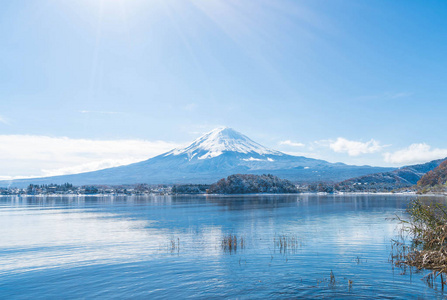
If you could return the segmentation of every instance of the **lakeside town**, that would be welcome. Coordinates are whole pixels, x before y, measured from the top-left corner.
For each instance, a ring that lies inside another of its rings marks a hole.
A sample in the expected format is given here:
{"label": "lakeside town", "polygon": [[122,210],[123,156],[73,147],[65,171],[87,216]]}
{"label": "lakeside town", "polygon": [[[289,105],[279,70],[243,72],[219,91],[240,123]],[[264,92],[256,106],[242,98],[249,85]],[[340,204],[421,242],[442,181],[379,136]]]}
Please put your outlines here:
{"label": "lakeside town", "polygon": [[157,194],[169,194],[172,188],[172,187],[165,185],[153,185],[141,184],[121,186],[105,186],[101,185],[75,186],[69,183],[67,183],[60,185],[56,184],[40,185],[35,185],[31,184],[25,188],[9,187],[11,188],[0,188],[0,195],[99,195],[97,194],[106,195],[134,195]]}
{"label": "lakeside town", "polygon": [[[50,195],[112,195],[152,195],[207,194],[245,194],[266,193],[261,191],[245,192],[217,192],[210,190],[211,185],[201,184],[169,185],[160,184],[156,185],[143,184],[110,186],[104,185],[90,185],[76,186],[70,183],[66,183],[61,185],[56,184],[40,185],[35,185],[31,184],[25,188],[12,187],[8,188],[0,188],[0,196],[17,195],[29,196]],[[313,193],[334,194],[357,193],[418,193],[417,186],[393,190],[387,189],[378,189],[373,186],[355,184],[348,189],[348,188],[333,183],[319,182],[321,183],[303,184],[294,184],[293,191],[286,191],[281,193]],[[272,194],[277,194],[281,192],[266,192]]]}

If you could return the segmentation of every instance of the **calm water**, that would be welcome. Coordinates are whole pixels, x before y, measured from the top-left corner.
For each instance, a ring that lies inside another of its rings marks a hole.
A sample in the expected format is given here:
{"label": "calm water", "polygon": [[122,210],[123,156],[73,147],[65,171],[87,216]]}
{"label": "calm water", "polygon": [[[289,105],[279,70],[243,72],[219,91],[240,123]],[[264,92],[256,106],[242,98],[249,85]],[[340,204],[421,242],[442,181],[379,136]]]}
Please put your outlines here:
{"label": "calm water", "polygon": [[[421,278],[427,273],[403,274],[389,262],[390,241],[397,233],[395,215],[402,215],[412,196],[340,196],[295,195],[291,196],[254,196],[236,197],[198,196],[60,197],[0,197],[0,298],[22,299],[27,298],[194,298],[366,298],[445,298],[440,286],[428,287]],[[221,247],[222,238],[230,233],[245,238],[245,248],[230,253]],[[280,236],[287,237],[294,244],[285,251],[275,244]],[[335,277],[335,283],[330,281],[331,270]]]}

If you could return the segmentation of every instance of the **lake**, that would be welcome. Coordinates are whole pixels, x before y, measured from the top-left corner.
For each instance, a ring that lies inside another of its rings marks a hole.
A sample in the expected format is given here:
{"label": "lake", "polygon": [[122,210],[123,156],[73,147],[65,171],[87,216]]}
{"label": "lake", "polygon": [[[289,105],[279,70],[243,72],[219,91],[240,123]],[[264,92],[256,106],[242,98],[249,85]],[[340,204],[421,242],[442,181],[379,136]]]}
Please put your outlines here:
{"label": "lake", "polygon": [[[19,197],[0,197],[0,299],[57,298],[140,298],[151,299],[182,298],[221,298],[242,299],[265,298],[402,298],[445,298],[440,284],[430,287],[421,279],[429,272],[404,272],[390,263],[391,239],[398,235],[395,215],[404,216],[408,203],[417,197],[410,195],[264,195],[242,196],[189,196]],[[221,241],[228,235],[236,236],[239,244],[237,249],[224,248]],[[244,240],[242,249],[239,238]]]}

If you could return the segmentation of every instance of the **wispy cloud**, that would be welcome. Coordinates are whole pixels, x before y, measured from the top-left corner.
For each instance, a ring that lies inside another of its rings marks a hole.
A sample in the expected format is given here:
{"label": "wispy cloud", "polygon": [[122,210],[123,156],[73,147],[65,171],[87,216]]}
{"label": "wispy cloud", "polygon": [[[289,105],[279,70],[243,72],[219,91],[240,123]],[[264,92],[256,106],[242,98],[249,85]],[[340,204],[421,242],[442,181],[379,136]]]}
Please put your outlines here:
{"label": "wispy cloud", "polygon": [[284,140],[286,141],[281,141],[280,140],[279,145],[284,145],[296,147],[304,147],[305,145],[305,144],[298,142],[294,142],[290,140]]}
{"label": "wispy cloud", "polygon": [[2,166],[0,175],[2,178],[11,177],[43,176],[68,174],[101,169],[141,161],[165,152],[179,146],[178,144],[164,141],[128,140],[103,140],[73,139],[65,137],[34,136],[32,135],[0,135],[0,165]]}
{"label": "wispy cloud", "polygon": [[323,157],[317,153],[311,152],[305,152],[287,151],[283,151],[283,153],[295,156],[303,156],[307,158],[322,159],[323,159]]}
{"label": "wispy cloud", "polygon": [[6,181],[18,179],[20,179],[35,178],[39,176],[40,175],[37,175],[33,176],[34,175],[29,176],[17,175],[19,176],[0,176],[0,180],[3,181],[3,180]]}
{"label": "wispy cloud", "polygon": [[195,111],[198,106],[196,103],[190,103],[186,105],[182,108],[186,111],[190,112]]}
{"label": "wispy cloud", "polygon": [[405,92],[402,92],[398,93],[388,93],[384,96],[388,97],[388,99],[396,99],[409,97],[413,95],[413,93]]}
{"label": "wispy cloud", "polygon": [[208,123],[205,123],[201,124],[191,124],[187,126],[182,126],[179,130],[189,135],[193,136],[194,140],[198,135],[202,135],[209,132],[214,129],[222,127],[226,127],[228,126],[224,124]]}
{"label": "wispy cloud", "polygon": [[437,159],[439,159],[447,157],[447,149],[433,148],[429,145],[425,143],[416,143],[412,144],[406,148],[393,152],[384,153],[384,158],[385,162],[389,163],[398,164],[407,164],[422,163]]}
{"label": "wispy cloud", "polygon": [[0,123],[7,125],[10,125],[9,121],[4,117],[0,115]]}
{"label": "wispy cloud", "polygon": [[380,94],[370,95],[358,97],[357,100],[392,100],[396,99],[405,98],[409,97],[413,95],[413,93],[407,92],[386,92]]}
{"label": "wispy cloud", "polygon": [[361,154],[375,153],[381,151],[384,147],[377,141],[373,139],[367,142],[354,141],[339,137],[336,141],[330,143],[329,146],[333,151],[340,153],[346,153],[350,156],[357,156]]}
{"label": "wispy cloud", "polygon": [[125,158],[121,159],[107,159],[95,161],[73,166],[54,169],[42,169],[42,176],[54,176],[61,175],[74,174],[93,171],[103,169],[126,165],[141,161],[143,159],[133,158]]}
{"label": "wispy cloud", "polygon": [[110,111],[94,111],[86,110],[82,110],[78,112],[81,112],[79,113],[86,114],[96,114],[111,115],[122,114],[122,112]]}

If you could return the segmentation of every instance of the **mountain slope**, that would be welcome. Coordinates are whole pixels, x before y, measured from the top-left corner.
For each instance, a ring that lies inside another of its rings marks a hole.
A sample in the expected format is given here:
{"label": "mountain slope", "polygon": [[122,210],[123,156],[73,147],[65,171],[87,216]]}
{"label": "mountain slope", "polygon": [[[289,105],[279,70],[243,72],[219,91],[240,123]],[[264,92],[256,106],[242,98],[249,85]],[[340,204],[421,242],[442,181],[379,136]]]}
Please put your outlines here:
{"label": "mountain slope", "polygon": [[246,136],[230,128],[218,128],[193,141],[188,147],[176,149],[147,160],[129,165],[111,168],[97,171],[78,174],[43,178],[27,179],[0,182],[0,186],[12,186],[23,187],[31,183],[36,184],[61,183],[69,182],[76,185],[97,184],[130,184],[137,183],[160,184],[187,183],[211,183],[229,175],[238,173],[251,174],[262,174],[269,173],[289,180],[306,182],[327,180],[336,181],[363,175],[391,170],[391,168],[382,168],[366,166],[351,166],[340,163],[332,163],[322,160],[290,155],[267,148],[253,141]]}
{"label": "mountain slope", "polygon": [[447,160],[444,160],[441,164],[434,169],[425,174],[417,183],[419,187],[432,187],[438,185],[444,185],[447,181]]}
{"label": "mountain slope", "polygon": [[446,159],[439,159],[427,163],[407,166],[388,172],[382,172],[349,179],[340,183],[339,186],[343,188],[348,188],[350,187],[359,190],[369,189],[373,188],[377,190],[390,190],[398,188],[413,186],[428,172],[438,167]]}

